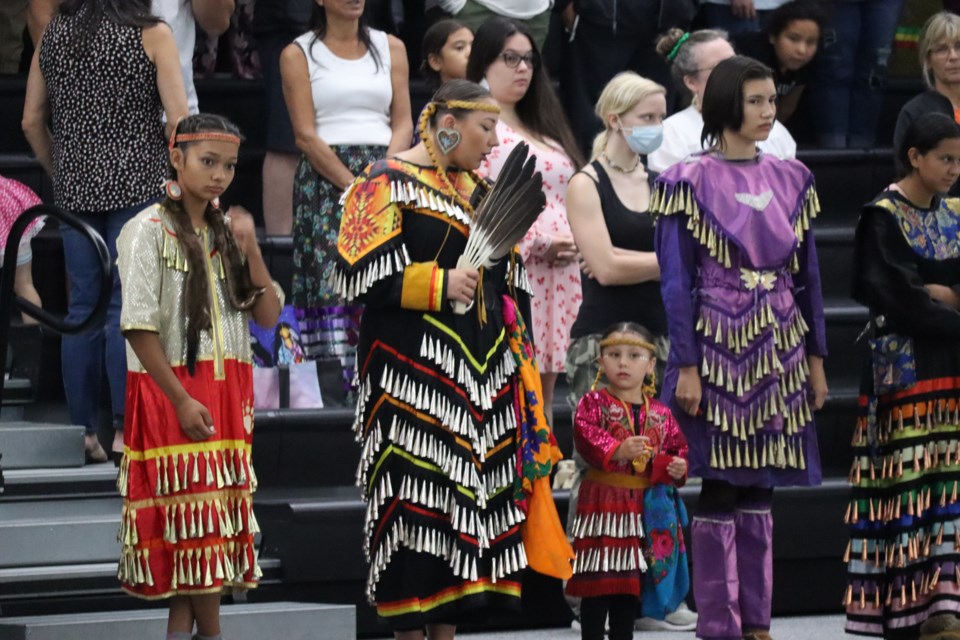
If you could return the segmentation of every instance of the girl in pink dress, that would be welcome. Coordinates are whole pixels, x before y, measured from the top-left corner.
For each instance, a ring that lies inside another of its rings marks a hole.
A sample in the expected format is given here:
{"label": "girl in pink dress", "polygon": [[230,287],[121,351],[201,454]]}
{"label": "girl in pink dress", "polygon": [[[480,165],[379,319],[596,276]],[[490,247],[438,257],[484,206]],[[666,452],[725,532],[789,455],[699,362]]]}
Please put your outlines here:
{"label": "girl in pink dress", "polygon": [[469,80],[486,84],[502,110],[496,130],[500,143],[488,156],[481,171],[495,181],[506,158],[517,142],[527,142],[537,157],[537,168],[542,174],[548,205],[519,245],[533,292],[531,322],[544,393],[544,407],[551,424],[553,391],[558,374],[563,372],[571,327],[577,315],[582,298],[577,252],[567,218],[565,200],[567,181],[584,163],[546,72],[540,63],[540,55],[529,33],[522,24],[503,18],[491,18],[476,33],[466,72]]}

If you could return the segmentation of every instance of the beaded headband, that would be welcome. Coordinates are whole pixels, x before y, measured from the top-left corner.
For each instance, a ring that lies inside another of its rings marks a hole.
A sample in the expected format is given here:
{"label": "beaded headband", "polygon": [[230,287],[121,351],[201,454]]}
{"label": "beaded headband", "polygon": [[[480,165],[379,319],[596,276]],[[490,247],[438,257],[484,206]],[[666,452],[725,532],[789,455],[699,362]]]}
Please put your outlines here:
{"label": "beaded headband", "polygon": [[455,100],[450,100],[445,102],[432,102],[438,107],[444,107],[452,109],[477,110],[500,114],[501,108],[497,105],[486,102],[482,102]]}
{"label": "beaded headband", "polygon": [[177,134],[171,135],[169,149],[172,150],[176,144],[181,143],[203,141],[219,141],[233,143],[240,145],[241,141],[239,137],[233,134],[222,132],[198,132],[200,133]]}
{"label": "beaded headband", "polygon": [[500,107],[492,103],[457,100],[429,102],[423,110],[418,123],[418,130],[423,144],[434,165],[438,169],[437,176],[443,184],[448,195],[452,197],[462,208],[472,216],[474,211],[473,207],[450,183],[445,171],[440,170],[440,166],[428,128],[429,119],[436,113],[438,108],[476,110],[500,114]]}
{"label": "beaded headband", "polygon": [[634,346],[646,349],[652,352],[656,353],[656,346],[649,342],[639,339],[626,337],[620,338],[609,338],[609,337],[600,341],[599,345],[601,349],[612,346]]}

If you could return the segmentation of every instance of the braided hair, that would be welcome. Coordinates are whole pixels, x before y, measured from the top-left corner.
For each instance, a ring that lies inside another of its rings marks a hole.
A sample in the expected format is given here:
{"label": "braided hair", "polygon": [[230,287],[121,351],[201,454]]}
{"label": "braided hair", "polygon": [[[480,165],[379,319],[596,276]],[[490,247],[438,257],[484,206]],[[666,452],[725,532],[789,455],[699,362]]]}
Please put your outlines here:
{"label": "braided hair", "polygon": [[[167,212],[188,265],[186,284],[183,294],[186,313],[187,365],[189,373],[193,376],[202,331],[211,329],[210,294],[203,246],[181,201],[170,198],[168,194],[162,202],[163,209]],[[209,202],[203,216],[212,234],[214,248],[221,258],[225,275],[229,300],[236,309],[245,310],[251,309],[262,290],[253,285],[249,270],[228,226],[224,212]],[[241,137],[239,129],[227,119],[217,115],[207,114],[197,114],[186,117],[176,124],[172,135],[212,132],[232,134]],[[179,148],[184,152],[196,142],[175,142],[171,148]],[[167,165],[170,179],[177,179],[177,173],[171,162]]]}
{"label": "braided hair", "polygon": [[[437,123],[442,116],[448,113],[460,120],[477,108],[485,106],[478,101],[491,98],[489,91],[476,83],[460,79],[455,79],[446,82],[437,90],[422,112],[417,125],[421,140],[434,166],[437,170],[437,174],[447,193],[467,211],[472,213],[473,209],[470,203],[465,201],[449,181],[445,171],[441,169],[432,138],[433,133],[437,127]],[[473,177],[475,183],[482,186],[485,194],[489,189],[489,185],[472,170],[461,169]]]}

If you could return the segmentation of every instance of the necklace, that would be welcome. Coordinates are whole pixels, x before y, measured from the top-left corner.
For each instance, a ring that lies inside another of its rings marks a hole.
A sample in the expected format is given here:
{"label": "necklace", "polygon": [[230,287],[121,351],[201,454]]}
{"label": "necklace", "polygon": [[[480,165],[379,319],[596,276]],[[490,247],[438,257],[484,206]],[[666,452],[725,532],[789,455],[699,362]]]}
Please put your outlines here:
{"label": "necklace", "polygon": [[640,159],[639,154],[632,168],[627,169],[620,166],[614,163],[607,155],[605,151],[601,152],[601,156],[611,168],[616,171],[624,174],[628,174],[632,173],[639,167],[640,163]]}
{"label": "necklace", "polygon": [[728,162],[737,163],[758,162],[763,155],[763,151],[756,145],[753,157],[747,158],[736,158],[732,159],[727,157],[726,153],[718,149],[715,149],[711,151],[716,158]]}

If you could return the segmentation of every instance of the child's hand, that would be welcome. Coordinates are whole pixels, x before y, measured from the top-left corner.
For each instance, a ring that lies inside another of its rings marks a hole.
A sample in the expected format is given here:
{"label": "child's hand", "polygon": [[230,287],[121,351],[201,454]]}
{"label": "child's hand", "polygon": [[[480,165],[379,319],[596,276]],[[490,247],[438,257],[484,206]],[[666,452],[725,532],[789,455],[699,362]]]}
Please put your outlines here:
{"label": "child's hand", "polygon": [[227,212],[231,232],[236,242],[239,249],[247,256],[256,255],[259,249],[253,216],[244,208],[237,206],[231,206]]}
{"label": "child's hand", "polygon": [[644,436],[631,436],[623,441],[614,453],[613,458],[619,461],[627,461],[637,458],[649,448],[649,439]]}
{"label": "child's hand", "polygon": [[176,406],[176,413],[182,430],[192,441],[202,441],[207,439],[215,433],[211,416],[206,407],[192,397],[189,397]]}
{"label": "child's hand", "polygon": [[674,457],[672,461],[667,466],[667,472],[670,477],[675,480],[680,480],[685,477],[687,470],[687,463],[685,459],[678,457]]}

